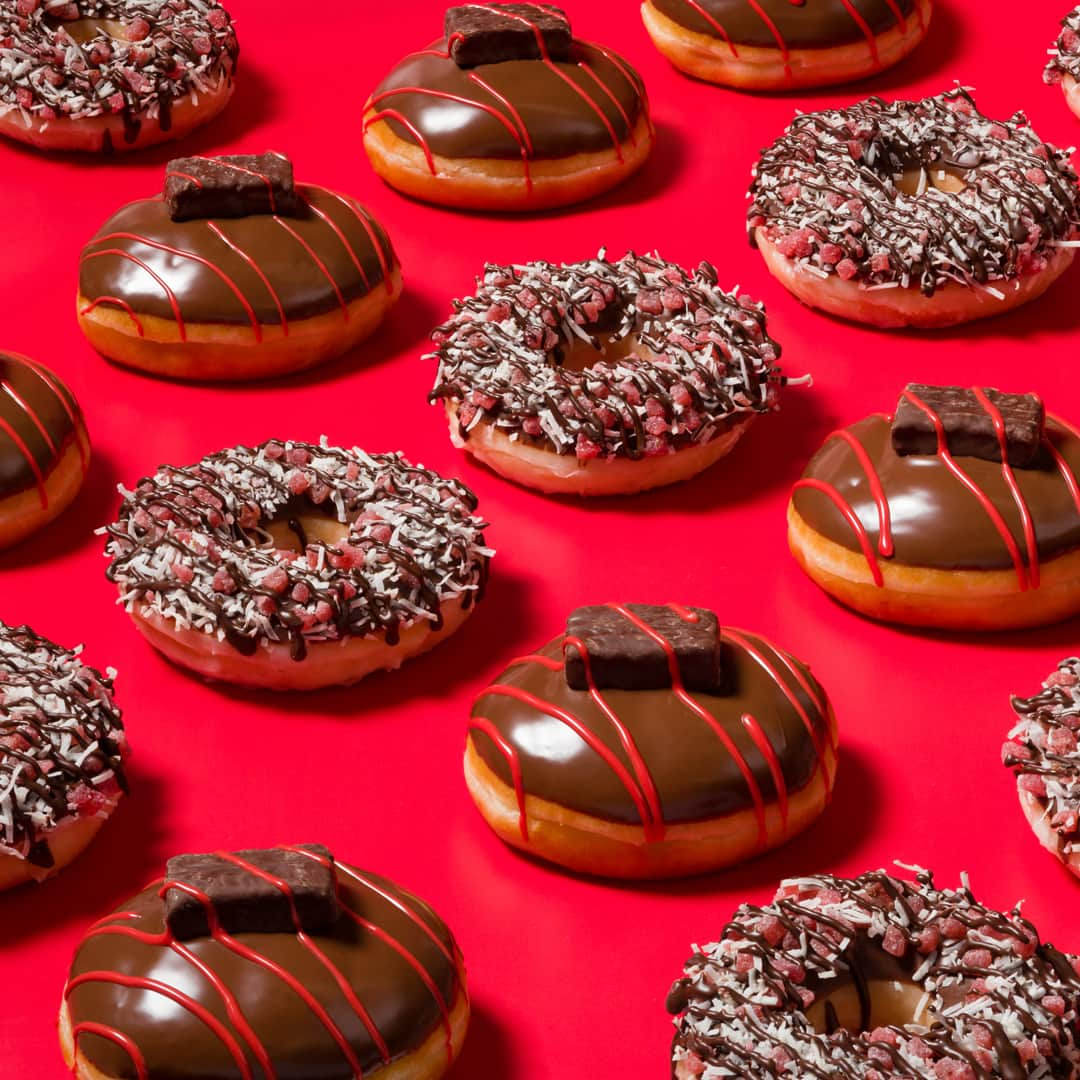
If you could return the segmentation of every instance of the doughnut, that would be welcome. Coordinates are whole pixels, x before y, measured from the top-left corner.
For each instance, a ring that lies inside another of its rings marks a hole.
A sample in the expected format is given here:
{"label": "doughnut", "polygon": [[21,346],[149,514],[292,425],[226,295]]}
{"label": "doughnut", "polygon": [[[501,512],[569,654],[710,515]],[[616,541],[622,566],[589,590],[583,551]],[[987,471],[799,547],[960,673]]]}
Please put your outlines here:
{"label": "doughnut", "polygon": [[128,789],[124,769],[127,743],[120,712],[112,699],[113,671],[105,675],[80,660],[81,648],[68,650],[36,634],[28,626],[10,626],[0,621],[0,891],[32,881],[42,881],[63,869],[88,846]]}
{"label": "doughnut", "polygon": [[258,1078],[433,1080],[442,1076],[459,1052],[468,1026],[469,1006],[462,955],[448,927],[426,903],[385,878],[338,861],[320,844],[303,844],[256,850],[177,856],[167,861],[165,875],[91,927],[76,950],[64,991],[59,1030],[63,1058],[77,1080],[254,1080]]}
{"label": "doughnut", "polygon": [[861,613],[892,622],[953,629],[986,630],[1039,625],[1068,618],[1080,611],[1080,432],[1062,419],[1044,415],[1043,403],[1034,395],[1004,394],[992,389],[907,385],[892,417],[877,413],[830,434],[795,485],[788,511],[788,541],[793,554],[808,575],[830,595]]}
{"label": "doughnut", "polygon": [[1003,763],[1015,773],[1019,798],[1023,812],[1040,842],[1076,875],[1080,875],[1080,761],[1076,734],[1080,726],[1080,657],[1063,659],[1045,681],[1040,692],[1029,698],[1013,697],[1012,702],[1016,722],[1002,748]]}
{"label": "doughnut", "polygon": [[1002,122],[981,115],[967,91],[960,88],[915,102],[868,99],[848,107],[798,115],[781,138],[764,151],[755,168],[748,217],[749,241],[760,251],[769,270],[803,303],[834,315],[883,327],[943,327],[1001,313],[1041,295],[1068,267],[1075,253],[1080,190],[1068,153],[1040,140],[1021,112]]}
{"label": "doughnut", "polygon": [[528,211],[565,205],[594,197],[624,181],[645,162],[655,139],[641,76],[620,56],[604,46],[572,38],[566,13],[548,4],[493,3],[453,6],[446,12],[443,38],[405,57],[376,88],[363,109],[363,144],[373,167],[383,180],[409,196],[456,208],[507,211]]}
{"label": "doughnut", "polygon": [[824,691],[805,665],[756,634],[720,626],[713,611],[672,605],[607,604],[578,608],[568,617],[566,632],[532,654],[515,660],[476,700],[469,723],[465,760],[465,781],[483,817],[503,842],[576,871],[622,878],[657,878],[698,873],[726,866],[781,844],[810,825],[828,803],[835,781],[837,753],[836,721]]}
{"label": "doughnut", "polygon": [[641,8],[644,23],[658,50],[681,71],[710,82],[751,90],[789,89],[842,83],[877,73],[905,58],[923,39],[928,31],[933,0],[786,0],[645,0]]}
{"label": "doughnut", "polygon": [[1044,80],[1048,85],[1060,84],[1068,105],[1072,112],[1080,118],[1080,52],[1080,5],[1060,20],[1062,29],[1054,45],[1050,50],[1051,57],[1044,71]]}
{"label": "doughnut", "polygon": [[463,484],[407,462],[400,454],[378,454],[294,441],[269,441],[255,448],[240,446],[212,454],[191,466],[163,466],[126,493],[116,522],[106,527],[107,574],[139,631],[170,660],[209,678],[270,689],[304,689],[355,682],[372,671],[397,669],[403,661],[430,649],[459,628],[482,596],[491,550],[484,546],[484,522],[474,515],[477,499]]}
{"label": "doughnut", "polygon": [[879,870],[851,879],[822,875],[785,880],[768,906],[741,905],[716,941],[694,950],[668,996],[668,1010],[676,1014],[672,1074],[674,1080],[736,1076],[751,1080],[797,1077],[878,1080],[888,1077],[934,1080],[1021,1080],[1025,1077],[1073,1077],[1080,1068],[1077,959],[1041,941],[1037,930],[1018,910],[1000,913],[975,901],[964,874],[959,890],[937,889],[929,872],[916,869],[915,880],[899,879]]}
{"label": "doughnut", "polygon": [[182,137],[219,114],[231,96],[239,49],[230,16],[215,0],[11,0],[0,6],[0,134],[46,150],[105,152],[133,150]]}
{"label": "doughnut", "polygon": [[89,467],[90,444],[83,414],[74,396],[58,376],[41,365],[19,354],[0,351],[0,548],[10,547],[51,521],[72,503],[81,487]]}
{"label": "doughnut", "polygon": [[237,381],[301,371],[345,352],[373,333],[401,293],[400,263],[382,226],[357,201],[321,187],[294,184],[291,163],[279,153],[178,158],[167,165],[163,196],[130,202],[107,220],[81,252],[77,305],[79,323],[90,344],[109,359],[140,370],[172,378]]}
{"label": "doughnut", "polygon": [[505,266],[487,264],[473,296],[455,302],[455,315],[433,332],[439,369],[431,399],[445,402],[452,442],[505,477],[546,492],[595,495],[632,492],[680,481],[705,469],[730,450],[756,415],[774,409],[781,379],[775,364],[781,349],[767,334],[764,307],[747,297],[721,291],[715,269],[704,261],[691,273],[654,255],[628,254],[614,264],[600,258],[562,265],[543,262]]}

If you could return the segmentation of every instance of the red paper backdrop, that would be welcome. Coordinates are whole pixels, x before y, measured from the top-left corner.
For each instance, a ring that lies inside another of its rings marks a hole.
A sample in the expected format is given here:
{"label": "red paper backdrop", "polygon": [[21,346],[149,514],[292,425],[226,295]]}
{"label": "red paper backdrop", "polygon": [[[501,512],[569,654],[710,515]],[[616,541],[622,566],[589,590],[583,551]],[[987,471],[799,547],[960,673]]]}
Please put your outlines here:
{"label": "red paper backdrop", "polygon": [[[873,624],[837,607],[803,577],[785,550],[784,509],[789,486],[832,426],[889,406],[906,380],[979,383],[1042,393],[1051,409],[1078,420],[1074,364],[1079,341],[1076,268],[1038,302],[1003,319],[936,334],[880,333],[803,310],[767,273],[744,239],[745,188],[756,151],[780,132],[795,110],[846,103],[867,92],[906,97],[971,84],[984,111],[1004,116],[1023,106],[1044,137],[1070,146],[1080,130],[1057,89],[1043,87],[1039,76],[1064,0],[1021,8],[1005,0],[939,0],[929,39],[907,63],[855,88],[772,96],[740,94],[684,79],[654,52],[631,0],[572,4],[577,33],[615,47],[639,67],[651,92],[659,144],[642,174],[605,198],[557,214],[515,219],[452,213],[406,200],[376,180],[359,146],[363,98],[401,54],[438,36],[443,5],[436,0],[399,4],[296,5],[277,0],[232,0],[243,50],[236,97],[224,116],[184,144],[191,152],[285,150],[302,178],[355,194],[384,220],[403,262],[407,292],[382,333],[352,356],[298,379],[238,387],[173,385],[124,371],[97,357],[78,334],[73,309],[78,249],[118,204],[156,190],[171,147],[102,162],[0,146],[1,346],[30,354],[62,373],[83,403],[96,449],[91,474],[77,504],[42,534],[0,557],[0,619],[28,623],[66,645],[84,642],[89,663],[115,666],[133,752],[130,798],[82,860],[48,884],[0,898],[0,1075],[45,1080],[63,1076],[53,1023],[68,962],[85,925],[157,874],[170,853],[318,839],[347,859],[394,877],[432,902],[458,934],[467,959],[476,1014],[455,1078],[666,1077],[669,1028],[662,1000],[692,942],[710,939],[740,900],[765,901],[780,876],[817,871],[855,873],[899,859],[927,864],[950,886],[966,868],[981,898],[1000,907],[1026,897],[1028,915],[1059,945],[1080,949],[1073,913],[1080,887],[1036,842],[1022,820],[998,749],[1010,721],[1009,692],[1031,692],[1062,655],[1076,651],[1078,622],[1023,634],[985,636],[920,633]],[[816,826],[789,846],[729,872],[672,884],[623,885],[575,878],[513,854],[489,833],[466,794],[459,763],[470,700],[507,659],[555,634],[572,606],[611,598],[714,606],[723,621],[762,632],[809,662],[833,698],[842,733],[842,758],[835,801]],[[187,463],[223,446],[273,437],[316,438],[397,450],[462,478],[478,492],[496,554],[489,596],[460,635],[400,673],[376,676],[355,688],[291,697],[209,686],[173,668],[146,645],[114,602],[95,528],[113,516],[118,482],[130,483],[162,462]],[[433,366],[420,358],[427,334],[487,260],[577,260],[604,246],[617,256],[630,246],[690,265],[705,257],[718,265],[721,281],[764,299],[788,374],[814,373],[814,389],[790,388],[779,414],[760,420],[730,457],[696,480],[651,495],[586,503],[542,498],[470,464],[449,445],[439,411],[425,403]]]}

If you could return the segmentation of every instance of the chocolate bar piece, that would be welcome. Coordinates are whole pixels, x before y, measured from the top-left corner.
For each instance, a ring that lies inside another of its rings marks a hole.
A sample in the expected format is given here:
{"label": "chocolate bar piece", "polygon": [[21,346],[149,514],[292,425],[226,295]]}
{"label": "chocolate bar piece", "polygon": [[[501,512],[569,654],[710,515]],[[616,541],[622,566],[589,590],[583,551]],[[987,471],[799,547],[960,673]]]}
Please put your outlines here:
{"label": "chocolate bar piece", "polygon": [[[951,455],[975,457],[994,462],[1002,461],[1001,443],[991,414],[972,389],[953,386],[934,386],[912,383],[907,386],[899,401],[892,424],[891,433],[893,447],[898,455],[932,455],[938,453],[938,436],[932,417],[907,395],[912,395],[930,409],[940,420],[945,432],[947,447]],[[1044,433],[1045,411],[1041,399],[1035,394],[1008,394],[988,387],[983,392],[1004,420],[1007,462],[1012,466],[1023,467],[1032,464],[1039,454]]]}
{"label": "chocolate bar piece", "polygon": [[461,67],[515,60],[540,59],[546,56],[553,60],[569,59],[572,38],[569,20],[563,10],[550,5],[527,3],[462,4],[449,8],[445,14],[444,29],[453,61]]}
{"label": "chocolate bar piece", "polygon": [[[580,639],[588,655],[588,672],[585,658],[576,644],[568,644],[565,651],[565,677],[570,688],[583,691],[591,687],[630,690],[657,689],[672,686],[669,656],[664,647],[631,620],[610,605],[580,607],[570,614],[567,623],[567,637]],[[720,632],[716,615],[710,611],[697,608],[687,609],[698,618],[692,622],[672,607],[634,604],[627,604],[626,608],[665,639],[674,651],[682,684],[686,689],[717,693],[722,687]]]}
{"label": "chocolate bar piece", "polygon": [[214,157],[197,156],[175,159],[167,164],[164,197],[172,221],[182,221],[199,218],[232,218],[260,214],[295,215],[300,205],[294,187],[292,163],[288,158],[274,151],[257,155],[234,155]]}
{"label": "chocolate bar piece", "polygon": [[[329,866],[297,851],[278,848],[233,852],[239,863],[217,854],[182,855],[168,860],[165,881],[191,887],[208,897],[221,926],[227,933],[297,933],[290,901],[290,895],[302,930],[314,932],[334,924],[339,913],[332,856],[322,844],[297,845],[330,862]],[[174,886],[165,893],[165,919],[171,933],[179,940],[208,936],[211,932],[204,900]],[[285,883],[288,892],[258,873],[262,871]]]}

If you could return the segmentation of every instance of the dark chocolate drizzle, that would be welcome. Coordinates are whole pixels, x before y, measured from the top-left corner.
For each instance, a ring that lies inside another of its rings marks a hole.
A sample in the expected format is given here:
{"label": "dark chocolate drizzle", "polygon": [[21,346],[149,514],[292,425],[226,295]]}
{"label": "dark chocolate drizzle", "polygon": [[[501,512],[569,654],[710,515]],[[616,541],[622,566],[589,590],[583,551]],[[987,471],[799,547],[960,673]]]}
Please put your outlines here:
{"label": "dark chocolate drizzle", "polygon": [[[467,608],[482,594],[490,552],[483,544],[484,523],[473,514],[478,500],[462,483],[409,464],[400,454],[367,454],[360,450],[272,440],[255,448],[239,447],[212,454],[193,466],[162,466],[154,476],[141,479],[124,499],[117,522],[107,527],[108,578],[116,583],[129,610],[138,605],[171,620],[221,637],[247,656],[264,643],[289,641],[293,660],[303,660],[309,643],[382,633],[393,646],[403,627],[424,619],[440,627],[442,602],[459,597]],[[310,539],[302,553],[277,549],[265,526],[304,514],[322,515],[341,524],[347,536],[337,545]]]}
{"label": "dark chocolate drizzle", "polygon": [[[870,98],[844,109],[798,115],[781,138],[763,151],[754,173],[748,217],[751,244],[759,227],[780,252],[819,276],[834,275],[870,286],[915,286],[928,296],[950,282],[988,287],[1043,270],[1060,243],[1076,239],[1080,210],[1080,189],[1067,153],[1039,139],[1021,112],[1002,122],[981,115],[967,91],[958,89],[916,102]],[[896,179],[907,170],[947,171],[962,178],[965,188],[950,194],[931,186],[916,196],[899,189]]]}
{"label": "dark chocolate drizzle", "polygon": [[[459,430],[466,439],[470,428],[485,418],[510,437],[580,458],[658,456],[717,438],[738,418],[774,409],[781,380],[776,363],[781,347],[767,335],[764,305],[720,290],[715,269],[705,261],[692,273],[652,255],[628,254],[614,263],[598,258],[570,264],[487,265],[474,295],[454,301],[455,315],[433,332],[439,368],[431,398],[457,402]],[[598,362],[581,372],[561,366],[567,350],[582,346],[596,350]],[[632,337],[636,351],[622,360],[601,360],[601,347]]]}
{"label": "dark chocolate drizzle", "polygon": [[1044,81],[1049,84],[1059,84],[1067,74],[1075,79],[1080,78],[1080,7],[1079,5],[1061,19],[1062,28],[1050,52],[1051,56],[1044,71]]}
{"label": "dark chocolate drizzle", "polygon": [[[205,93],[231,77],[238,57],[238,47],[229,14],[214,0],[73,0],[65,4],[38,0],[13,0],[0,6],[0,113],[18,110],[25,117],[41,121],[80,120],[118,113],[122,117],[125,142],[135,142],[144,121],[156,119],[162,131],[170,130],[172,103],[191,94]],[[87,20],[99,20],[121,24],[120,37],[111,37],[103,27],[85,41],[69,32],[70,25]],[[111,137],[104,148],[111,149]]]}
{"label": "dark chocolate drizzle", "polygon": [[[73,394],[57,376],[40,365],[17,355],[0,352],[0,498],[36,487],[42,488],[44,481],[69,447],[80,438],[78,427],[83,423],[81,410]],[[80,447],[83,454],[86,465],[86,447]]]}
{"label": "dark chocolate drizzle", "polygon": [[127,747],[121,716],[112,698],[112,673],[105,675],[80,661],[80,649],[69,650],[44,639],[25,626],[12,627],[0,622],[0,854],[14,854],[45,870],[54,864],[48,841],[51,833],[79,818],[109,812],[127,788],[123,762]]}
{"label": "dark chocolate drizzle", "polygon": [[247,932],[176,942],[165,925],[159,880],[91,928],[74,955],[66,997],[81,1053],[108,1076],[138,1077],[135,1054],[147,1077],[167,1076],[180,1080],[213,1077],[223,1080],[262,1080],[272,1074],[283,1080],[317,1076],[340,1080],[368,1074],[418,1048],[445,1024],[449,1040],[448,1011],[464,989],[456,971],[461,958],[452,934],[430,906],[381,876],[359,871],[339,862],[336,867],[341,915],[332,926],[313,934]]}
{"label": "dark chocolate drizzle", "polygon": [[[698,1077],[703,1066],[748,1080],[772,1080],[781,1075],[815,1078],[877,1078],[894,1075],[982,1080],[1075,1075],[1080,1056],[1077,1016],[1080,994],[1077,960],[1040,941],[1036,928],[1016,910],[1004,914],[977,904],[968,887],[939,891],[927,871],[918,871],[915,881],[901,880],[876,870],[851,880],[824,875],[783,881],[773,903],[765,907],[742,905],[717,941],[692,954],[668,998],[668,1010],[677,1014],[673,1074]],[[868,1027],[872,1013],[872,982],[883,979],[912,982],[926,993],[927,1024]],[[861,1030],[815,1031],[806,1015],[810,1005],[853,983],[863,1003]]]}
{"label": "dark chocolate drizzle", "polygon": [[654,7],[684,28],[731,44],[767,48],[824,48],[864,41],[868,35],[878,35],[903,24],[916,10],[916,0],[809,0],[800,4],[789,0],[650,0]]}
{"label": "dark chocolate drizzle", "polygon": [[1003,763],[1015,773],[1019,790],[1035,798],[1044,809],[1049,826],[1057,834],[1060,852],[1071,855],[1080,833],[1080,750],[1076,739],[1080,727],[1080,657],[1062,659],[1044,682],[1040,692],[1028,698],[1014,697],[1010,700],[1017,719],[1002,750]]}

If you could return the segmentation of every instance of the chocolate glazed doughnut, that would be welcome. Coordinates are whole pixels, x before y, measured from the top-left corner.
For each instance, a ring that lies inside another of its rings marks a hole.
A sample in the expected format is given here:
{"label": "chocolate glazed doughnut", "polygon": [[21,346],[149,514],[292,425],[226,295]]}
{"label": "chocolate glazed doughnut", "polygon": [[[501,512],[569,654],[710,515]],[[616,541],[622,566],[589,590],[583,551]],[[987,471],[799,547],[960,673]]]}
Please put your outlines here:
{"label": "chocolate glazed doughnut", "polygon": [[667,877],[719,868],[780,844],[815,820],[831,795],[836,773],[836,726],[825,692],[803,664],[756,634],[719,626],[714,613],[695,608],[611,604],[578,609],[568,619],[566,635],[515,661],[478,698],[472,710],[465,759],[466,781],[482,814],[504,842],[578,871],[621,877]]}
{"label": "chocolate glazed doughnut", "polygon": [[76,498],[89,466],[90,444],[82,412],[73,394],[56,375],[38,363],[17,354],[0,352],[0,548],[15,544],[60,514]]}
{"label": "chocolate glazed doughnut", "polygon": [[[1055,415],[1032,423],[1024,441],[1013,420],[1017,409],[1026,406],[1041,416],[1042,405],[1034,395],[1007,395],[994,390],[909,386],[902,394],[895,419],[879,413],[830,434],[797,483],[789,507],[789,543],[799,563],[825,591],[865,614],[911,624],[979,629],[1034,625],[1069,617],[1080,609],[1080,432]],[[931,442],[915,451],[897,442],[896,428],[901,411],[922,418]],[[985,447],[955,445],[964,424],[983,421],[987,430]],[[1022,465],[1010,456],[1022,447],[1028,458]]]}
{"label": "chocolate glazed doughnut", "polygon": [[[165,182],[166,196],[130,202],[109,219],[82,250],[77,305],[80,327],[94,347],[114,361],[165,376],[227,381],[269,376],[300,370],[341,354],[371,334],[401,293],[400,266],[388,236],[368,210],[351,198],[314,185],[293,185],[291,164],[279,154],[180,159],[170,163]],[[173,179],[199,182],[196,191],[206,205],[192,209],[172,186]],[[253,184],[237,196],[237,177]]]}
{"label": "chocolate glazed doughnut", "polygon": [[659,50],[681,70],[705,80],[750,89],[780,89],[845,82],[878,72],[900,61],[920,43],[928,31],[933,0],[658,0],[645,0],[642,6],[643,21]]}
{"label": "chocolate glazed doughnut", "polygon": [[211,1076],[218,1080],[343,1080],[360,1076],[391,1080],[432,1080],[442,1074],[461,1048],[469,1013],[461,953],[445,923],[424,902],[384,878],[336,861],[321,845],[282,846],[274,849],[171,858],[165,877],[92,926],[76,952],[64,994],[59,1033],[65,1060],[79,1080],[195,1080]]}
{"label": "chocolate glazed doughnut", "polygon": [[[405,57],[376,88],[364,108],[364,146],[377,172],[392,185],[413,196],[448,205],[476,209],[533,210],[586,199],[622,181],[643,163],[654,143],[647,98],[640,76],[623,58],[604,46],[571,38],[569,23],[561,10],[538,4],[472,4],[448,10],[445,37]],[[515,28],[522,32],[523,42],[507,39]]]}

